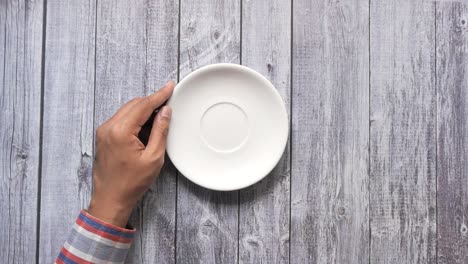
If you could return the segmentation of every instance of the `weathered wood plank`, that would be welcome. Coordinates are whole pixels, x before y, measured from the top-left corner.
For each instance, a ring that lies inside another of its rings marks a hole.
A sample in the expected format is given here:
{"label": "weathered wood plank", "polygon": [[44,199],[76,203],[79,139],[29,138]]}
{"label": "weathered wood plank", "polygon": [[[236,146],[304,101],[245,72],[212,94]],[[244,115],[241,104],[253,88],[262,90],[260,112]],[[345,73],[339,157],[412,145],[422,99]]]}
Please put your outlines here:
{"label": "weathered wood plank", "polygon": [[0,2],[0,125],[0,211],[2,215],[0,219],[0,262],[7,263],[34,263],[36,255],[37,213],[39,155],[41,102],[41,67],[43,20],[43,1],[34,1],[13,0]]}
{"label": "weathered wood plank", "polygon": [[[104,0],[97,3],[96,64],[95,118],[94,125],[95,129],[107,120],[125,103],[135,97],[142,96],[149,92],[146,83],[146,23],[146,13],[144,9],[145,1],[110,1]],[[133,212],[130,222],[133,227],[137,229],[137,235],[127,257],[127,263],[143,263],[144,254],[143,247],[144,226],[143,221],[142,205],[140,202]]]}
{"label": "weathered wood plank", "polygon": [[[244,263],[289,263],[289,224],[290,202],[290,154],[288,145],[282,158],[277,167],[265,179],[251,187],[240,191],[239,232],[239,262]],[[242,7],[242,64],[250,67],[260,72],[272,82],[281,94],[289,112],[290,104],[290,72],[291,30],[291,1],[274,0],[244,1]]]}
{"label": "weathered wood plank", "polygon": [[371,119],[370,136],[371,140],[370,153],[370,209],[371,231],[371,263],[435,263],[436,258],[436,173],[435,169],[436,141],[436,116],[435,69],[434,2],[422,0],[411,1],[399,0],[371,0],[371,32],[370,36],[371,50]]}
{"label": "weathered wood plank", "polygon": [[468,3],[439,3],[437,7],[436,25],[437,69],[437,118],[438,122],[437,141],[437,181],[438,187],[437,191],[438,233],[438,263],[468,263],[468,132]]}
{"label": "weathered wood plank", "polygon": [[[176,188],[177,172],[167,156],[164,163],[166,163],[160,176],[156,183],[152,186],[149,193],[145,195],[142,205],[142,218],[143,222],[142,237],[142,241],[143,263],[175,263],[175,242],[176,200]],[[161,86],[169,80],[177,81],[178,63],[178,39],[179,1],[157,0],[159,1],[147,1],[145,6],[147,27],[147,44],[146,85],[153,91]]]}
{"label": "weathered wood plank", "polygon": [[[98,1],[97,24],[96,99],[95,129],[107,119],[123,104],[134,97],[150,94],[163,85],[166,81],[177,77],[177,45],[178,23],[178,1],[111,1]],[[173,263],[175,259],[174,250],[175,240],[175,215],[176,171],[168,161],[157,181],[145,195],[132,217],[131,221],[138,231],[137,237],[127,259],[128,263]]]}
{"label": "weathered wood plank", "polygon": [[[179,174],[178,187],[177,214],[177,243],[176,248],[177,256],[177,263],[236,263],[238,258],[238,192],[216,192],[205,189],[194,184]],[[200,1],[182,0],[181,5],[180,60],[179,68],[181,77],[198,68],[207,64],[221,62],[227,62],[240,63],[240,6],[239,1],[217,0],[204,0]]]}
{"label": "weathered wood plank", "polygon": [[40,252],[39,263],[53,263],[75,220],[81,209],[87,207],[91,190],[93,151],[93,117],[94,101],[95,19],[95,1],[73,1],[47,0],[47,14],[45,52],[44,85],[43,143],[42,158],[42,173],[40,227]]}
{"label": "weathered wood plank", "polygon": [[368,183],[369,97],[369,44],[369,10],[368,1],[339,1],[299,0],[293,2],[293,71],[292,94],[292,144],[291,207],[291,263],[358,263],[367,262],[369,255]]}

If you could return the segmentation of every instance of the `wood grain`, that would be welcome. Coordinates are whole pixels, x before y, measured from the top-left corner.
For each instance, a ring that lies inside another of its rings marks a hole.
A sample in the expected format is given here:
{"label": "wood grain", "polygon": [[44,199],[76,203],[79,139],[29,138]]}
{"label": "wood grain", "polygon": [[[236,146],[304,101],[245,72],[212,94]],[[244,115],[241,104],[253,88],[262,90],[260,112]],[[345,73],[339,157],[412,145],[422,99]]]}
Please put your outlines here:
{"label": "wood grain", "polygon": [[0,1],[0,146],[0,211],[2,215],[0,219],[0,263],[34,263],[36,255],[37,217],[38,180],[40,141],[41,64],[42,48],[43,14],[43,1],[31,1]]}
{"label": "wood grain", "polygon": [[[97,59],[96,64],[96,111],[95,128],[108,119],[123,104],[134,97],[146,95],[155,91],[170,79],[175,79],[177,75],[177,61],[178,1],[98,1]],[[175,259],[175,228],[176,172],[171,163],[167,162],[157,181],[145,195],[132,216],[131,223],[138,231],[137,237],[127,259],[127,263],[173,263]]]}
{"label": "wood grain", "polygon": [[[238,192],[217,192],[208,190],[198,186],[186,179],[183,175],[179,175],[178,180],[177,217],[177,238],[176,253],[177,263],[238,263]],[[180,61],[179,70],[182,78],[190,72],[209,63],[225,62],[240,63],[240,1],[216,0],[205,0],[199,1],[181,0]]]}
{"label": "wood grain", "polygon": [[[0,0],[0,213],[0,263],[34,263],[50,263],[54,261],[81,208],[87,207],[91,189],[93,153],[93,131],[129,99],[154,92],[169,79],[177,79],[206,64],[221,62],[241,63],[253,68],[271,80],[291,110],[291,142],[278,166],[264,181],[239,192],[214,192],[198,187],[177,172],[168,159],[161,175],[135,210],[131,222],[139,230],[127,263],[375,263],[468,263],[468,4],[462,1],[394,0],[349,1],[281,0],[119,1]],[[41,74],[44,85],[41,99]]]}
{"label": "wood grain", "polygon": [[437,118],[438,122],[437,133],[437,179],[438,192],[437,197],[438,263],[468,263],[468,139],[468,4],[456,3],[441,3],[437,5],[436,35],[437,57]]}
{"label": "wood grain", "polygon": [[371,59],[370,63],[371,75],[371,85],[370,170],[371,174],[370,189],[371,247],[371,263],[436,263],[436,172],[435,168],[436,150],[436,113],[435,70],[434,2],[420,0],[415,1],[395,0],[391,1],[375,0],[371,2]]}
{"label": "wood grain", "polygon": [[[289,223],[290,201],[290,154],[288,145],[278,165],[265,179],[249,188],[240,191],[239,232],[239,262],[244,263],[289,263]],[[243,1],[242,10],[242,64],[247,66],[259,72],[269,79],[280,93],[285,102],[288,112],[290,108],[290,83],[291,19],[291,1],[271,0],[261,0],[259,1]]]}
{"label": "wood grain", "polygon": [[318,1],[300,0],[293,2],[293,48],[292,118],[291,233],[291,263],[356,263],[367,262],[369,255],[368,182],[369,78],[368,74],[369,64],[369,10],[368,1]]}
{"label": "wood grain", "polygon": [[[175,236],[176,206],[176,188],[177,172],[167,156],[165,160],[165,165],[157,181],[151,187],[149,192],[144,197],[142,205],[142,216],[143,228],[141,233],[143,258],[143,263],[175,263]],[[147,35],[146,36],[146,86],[152,89],[148,93],[160,87],[169,80],[177,81],[178,63],[178,31],[179,1],[174,1],[159,0],[157,1],[147,1],[145,6],[146,14]]]}
{"label": "wood grain", "polygon": [[95,1],[78,1],[66,2],[58,0],[47,0],[47,14],[45,52],[44,90],[43,138],[42,161],[42,175],[40,225],[40,247],[39,263],[53,263],[73,224],[81,209],[87,207],[91,190],[93,151],[93,119],[94,97],[94,83]]}

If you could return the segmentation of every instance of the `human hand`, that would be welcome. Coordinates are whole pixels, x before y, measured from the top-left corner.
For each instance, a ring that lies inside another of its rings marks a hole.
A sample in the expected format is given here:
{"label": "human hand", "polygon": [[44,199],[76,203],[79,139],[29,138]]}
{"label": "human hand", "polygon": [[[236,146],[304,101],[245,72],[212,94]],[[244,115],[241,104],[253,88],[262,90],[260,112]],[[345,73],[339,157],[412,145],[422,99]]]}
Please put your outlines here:
{"label": "human hand", "polygon": [[160,172],[163,165],[168,131],[171,114],[170,106],[163,106],[154,120],[147,146],[139,140],[138,135],[142,127],[156,108],[162,105],[172,94],[175,85],[171,80],[162,89],[151,95],[131,100],[121,108],[108,120],[96,129],[96,156],[93,168],[93,192],[88,211],[93,216],[114,225],[124,227],[127,223],[133,208]]}

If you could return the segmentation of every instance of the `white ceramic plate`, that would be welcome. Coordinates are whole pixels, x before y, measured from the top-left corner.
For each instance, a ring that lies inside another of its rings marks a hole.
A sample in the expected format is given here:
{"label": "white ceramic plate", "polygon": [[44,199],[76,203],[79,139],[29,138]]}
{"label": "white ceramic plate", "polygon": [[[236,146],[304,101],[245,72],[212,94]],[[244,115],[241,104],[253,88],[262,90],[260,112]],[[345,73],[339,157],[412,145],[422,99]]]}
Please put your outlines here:
{"label": "white ceramic plate", "polygon": [[280,159],[287,143],[288,133],[288,118],[286,109],[281,97],[272,84],[260,74],[249,68],[240,65],[223,63],[205,66],[189,74],[177,85],[168,104],[173,110],[167,145],[167,152],[175,167],[186,177],[197,184],[210,189],[224,191],[240,189],[256,183],[267,175],[273,169]]}

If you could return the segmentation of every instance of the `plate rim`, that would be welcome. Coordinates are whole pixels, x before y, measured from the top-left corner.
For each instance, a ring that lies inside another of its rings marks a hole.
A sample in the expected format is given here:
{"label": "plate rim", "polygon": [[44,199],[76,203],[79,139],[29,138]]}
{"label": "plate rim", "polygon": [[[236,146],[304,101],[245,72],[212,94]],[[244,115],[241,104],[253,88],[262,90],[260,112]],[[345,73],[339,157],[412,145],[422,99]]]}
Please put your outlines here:
{"label": "plate rim", "polygon": [[[278,90],[275,87],[267,78],[258,72],[246,66],[233,63],[215,63],[203,66],[187,74],[183,79],[179,81],[174,89],[173,94],[166,104],[171,107],[172,107],[171,103],[174,96],[179,92],[181,87],[191,80],[193,77],[215,68],[225,68],[243,71],[252,74],[264,83],[273,94],[275,98],[280,104],[286,118],[285,129],[285,136],[282,140],[281,144],[282,152],[278,157],[274,157],[274,161],[272,167],[271,165],[267,167],[267,172],[255,179],[244,183],[222,188],[221,186],[208,184],[206,182],[200,181],[182,166],[178,163],[177,159],[174,159],[169,147],[169,143],[166,147],[166,151],[170,160],[175,167],[183,176],[197,185],[211,190],[220,191],[233,191],[246,188],[255,184],[263,179],[271,173],[283,156],[289,139],[290,127],[289,128],[290,118],[284,101]],[[169,128],[169,134],[172,132]]]}

